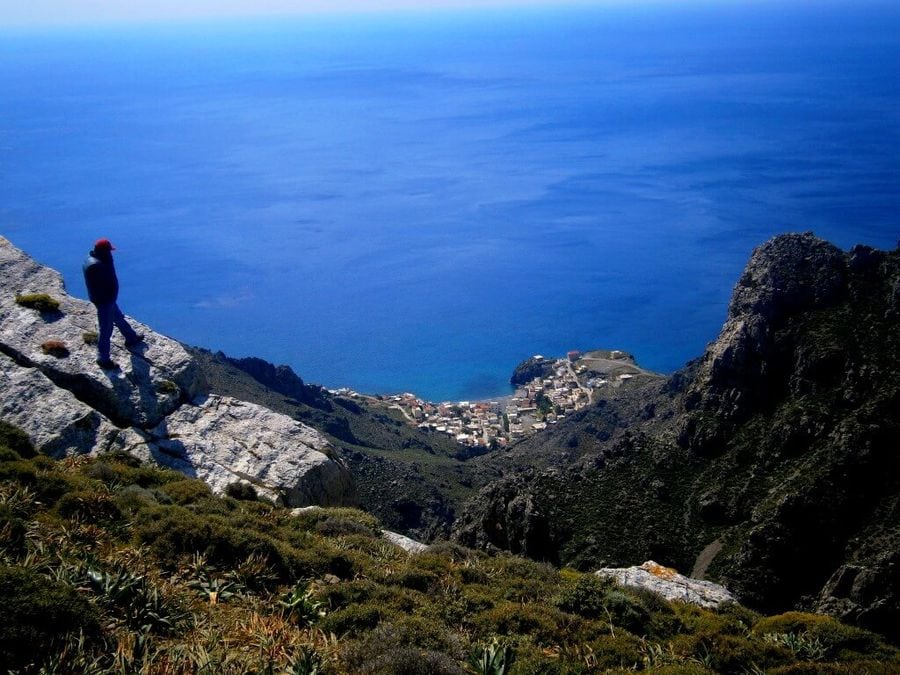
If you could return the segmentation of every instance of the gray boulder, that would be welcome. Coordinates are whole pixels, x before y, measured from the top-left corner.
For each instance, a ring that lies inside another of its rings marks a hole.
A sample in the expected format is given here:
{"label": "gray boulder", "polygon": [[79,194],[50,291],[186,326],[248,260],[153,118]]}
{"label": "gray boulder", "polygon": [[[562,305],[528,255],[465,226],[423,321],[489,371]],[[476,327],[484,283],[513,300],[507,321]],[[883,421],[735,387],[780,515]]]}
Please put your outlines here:
{"label": "gray boulder", "polygon": [[421,553],[427,550],[430,546],[398,533],[386,530],[382,530],[382,538],[394,545],[398,546],[410,554]]}
{"label": "gray boulder", "polygon": [[35,448],[44,453],[56,457],[80,453],[86,448],[108,448],[115,443],[123,431],[111,424],[108,419],[77,399],[71,392],[58,387],[36,368],[27,368],[19,365],[7,356],[0,354],[0,418],[18,427],[28,434]]}
{"label": "gray boulder", "polygon": [[596,576],[612,578],[622,585],[652,591],[671,601],[675,600],[708,608],[715,608],[727,602],[736,602],[735,598],[725,587],[708,581],[698,580],[683,576],[673,569],[658,564],[653,561],[648,561],[639,566],[624,568],[605,568],[595,571]]}
{"label": "gray boulder", "polygon": [[210,395],[198,398],[190,405],[184,405],[147,433],[146,452],[158,463],[202,479],[210,485],[214,492],[221,493],[232,483],[250,483],[260,495],[273,499],[280,498],[287,505],[300,507],[310,505],[334,506],[354,503],[354,485],[349,473],[343,465],[330,457],[331,446],[319,432],[282,414],[275,413],[261,406],[222,396]]}

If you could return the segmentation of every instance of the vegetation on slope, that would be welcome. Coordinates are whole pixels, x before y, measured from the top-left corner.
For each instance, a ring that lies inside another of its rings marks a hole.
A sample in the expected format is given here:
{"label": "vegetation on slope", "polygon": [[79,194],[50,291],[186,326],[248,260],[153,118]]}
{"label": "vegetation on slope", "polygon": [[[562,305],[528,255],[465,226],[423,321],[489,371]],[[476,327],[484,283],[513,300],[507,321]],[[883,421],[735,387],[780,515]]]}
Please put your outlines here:
{"label": "vegetation on slope", "polygon": [[35,455],[22,434],[0,422],[0,662],[12,672],[173,673],[593,673],[644,670],[673,673],[724,673],[897,672],[900,655],[872,634],[826,617],[794,613],[765,618],[735,605],[714,613],[620,588],[595,577],[507,555],[491,556],[446,543],[414,556],[382,540],[376,519],[353,509],[319,509],[298,514],[258,501],[214,497],[203,483],[174,472],[141,465],[128,456],[79,457],[58,461]]}
{"label": "vegetation on slope", "polygon": [[[503,548],[582,569],[637,564],[649,558],[723,582],[746,604],[764,612],[819,608],[900,641],[900,591],[896,571],[900,561],[900,424],[900,249],[885,253],[859,246],[846,253],[810,234],[779,236],[758,249],[735,290],[727,324],[705,355],[663,384],[653,383],[598,404],[487,462],[508,461],[507,477],[485,489],[457,522],[457,539],[468,545]],[[529,469],[536,457],[553,467],[543,472]]]}

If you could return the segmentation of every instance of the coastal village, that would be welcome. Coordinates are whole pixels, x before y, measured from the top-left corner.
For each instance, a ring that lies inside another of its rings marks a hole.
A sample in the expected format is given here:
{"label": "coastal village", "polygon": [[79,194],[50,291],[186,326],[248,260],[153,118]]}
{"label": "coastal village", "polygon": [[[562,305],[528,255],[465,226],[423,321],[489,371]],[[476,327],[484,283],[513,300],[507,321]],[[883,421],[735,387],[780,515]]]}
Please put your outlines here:
{"label": "coastal village", "polygon": [[[411,393],[373,397],[402,415],[407,422],[424,430],[450,435],[461,445],[494,449],[505,446],[554,425],[602,396],[602,391],[625,386],[637,376],[656,376],[636,366],[630,354],[616,350],[589,352],[571,351],[563,358],[547,358],[537,354],[525,363],[540,375],[518,383],[514,395],[491,400],[447,402],[437,403],[426,401]],[[333,393],[354,397],[363,396],[350,390],[340,390]]]}

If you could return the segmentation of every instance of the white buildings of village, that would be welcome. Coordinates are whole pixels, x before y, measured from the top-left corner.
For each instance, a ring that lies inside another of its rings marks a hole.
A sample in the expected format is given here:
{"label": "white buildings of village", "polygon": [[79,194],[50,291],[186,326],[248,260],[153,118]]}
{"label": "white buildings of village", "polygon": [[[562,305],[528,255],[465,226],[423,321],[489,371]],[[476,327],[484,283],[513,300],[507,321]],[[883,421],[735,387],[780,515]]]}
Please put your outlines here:
{"label": "white buildings of village", "polygon": [[[450,435],[459,443],[470,446],[502,446],[541,430],[589,404],[591,400],[591,388],[579,383],[576,370],[572,366],[570,358],[554,360],[552,376],[543,379],[536,378],[516,391],[514,396],[502,400],[435,404],[420,399],[411,394],[394,396],[389,399],[421,428]],[[601,381],[594,384],[601,386],[607,382]]]}

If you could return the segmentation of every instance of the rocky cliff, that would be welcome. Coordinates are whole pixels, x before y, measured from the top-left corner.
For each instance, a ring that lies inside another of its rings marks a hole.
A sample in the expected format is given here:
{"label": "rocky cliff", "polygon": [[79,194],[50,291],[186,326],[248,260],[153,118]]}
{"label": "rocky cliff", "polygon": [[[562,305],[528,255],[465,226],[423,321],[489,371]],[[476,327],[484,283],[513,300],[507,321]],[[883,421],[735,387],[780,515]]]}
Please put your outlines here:
{"label": "rocky cliff", "polygon": [[[900,638],[900,454],[900,250],[882,252],[859,246],[846,253],[810,234],[778,236],[756,250],[736,286],[723,330],[704,355],[664,382],[654,382],[601,401],[547,433],[525,441],[506,454],[505,476],[484,489],[456,523],[455,538],[471,546],[506,548],[585,569],[634,564],[650,558],[724,583],[745,603],[765,611],[782,611],[791,607],[829,611],[843,618]],[[542,457],[550,466],[537,471],[527,465],[531,457]]]}
{"label": "rocky cliff", "polygon": [[351,504],[354,500],[354,485],[346,468],[332,457],[332,447],[320,433],[306,425],[262,407],[225,396],[209,394],[195,359],[178,343],[129,318],[146,339],[142,345],[127,350],[118,335],[114,335],[112,355],[118,370],[101,370],[96,363],[96,314],[91,304],[68,295],[60,274],[34,261],[4,238],[0,238],[0,418],[24,430],[37,448],[52,456],[124,451],[201,478],[219,493],[233,483],[252,484],[258,492],[296,506],[314,503],[330,505]]}

